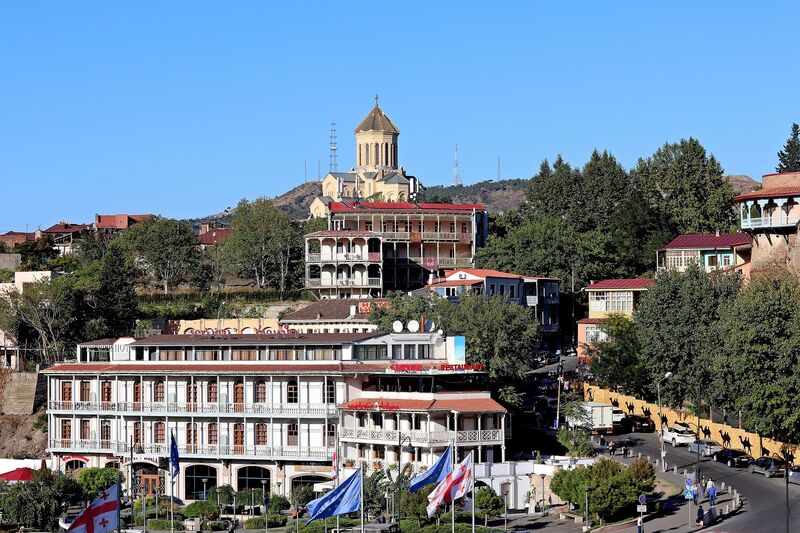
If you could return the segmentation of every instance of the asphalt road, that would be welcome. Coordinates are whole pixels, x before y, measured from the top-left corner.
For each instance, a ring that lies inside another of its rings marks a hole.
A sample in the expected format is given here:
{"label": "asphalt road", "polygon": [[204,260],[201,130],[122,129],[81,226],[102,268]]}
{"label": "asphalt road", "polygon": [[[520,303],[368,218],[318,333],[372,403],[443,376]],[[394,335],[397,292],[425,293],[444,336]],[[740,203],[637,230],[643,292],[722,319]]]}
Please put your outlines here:
{"label": "asphalt road", "polygon": [[[717,487],[723,482],[737,490],[742,496],[743,506],[738,514],[704,531],[735,533],[764,533],[800,532],[800,485],[789,484],[789,499],[790,511],[789,530],[786,529],[786,511],[785,482],[783,477],[766,479],[763,475],[750,473],[745,469],[730,468],[723,464],[701,456],[700,473],[714,480]],[[670,468],[677,465],[679,474],[685,469],[693,472],[697,454],[690,453],[685,446],[674,448],[666,443],[666,459]],[[642,434],[636,433],[629,436],[636,443],[631,452],[651,456],[654,461],[660,457],[660,448],[656,434]]]}

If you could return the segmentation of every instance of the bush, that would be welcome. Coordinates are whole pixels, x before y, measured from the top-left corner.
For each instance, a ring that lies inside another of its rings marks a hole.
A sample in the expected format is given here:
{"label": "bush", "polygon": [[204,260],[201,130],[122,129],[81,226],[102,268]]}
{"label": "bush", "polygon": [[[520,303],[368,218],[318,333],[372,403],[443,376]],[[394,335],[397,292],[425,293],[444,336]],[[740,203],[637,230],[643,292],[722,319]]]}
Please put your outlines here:
{"label": "bush", "polygon": [[147,527],[149,530],[170,531],[171,529],[183,531],[184,527],[183,523],[176,521],[172,525],[170,520],[160,519],[151,519],[147,521]]}
{"label": "bush", "polygon": [[291,505],[288,499],[283,496],[274,494],[270,496],[269,507],[269,514],[279,514],[283,511],[290,509]]}
{"label": "bush", "polygon": [[[262,516],[248,518],[244,523],[244,529],[252,529],[261,530],[265,529],[264,517]],[[284,515],[276,514],[269,514],[269,527],[282,527],[286,526],[288,518]]]}
{"label": "bush", "polygon": [[188,518],[202,518],[215,519],[219,517],[219,509],[215,501],[209,500],[200,500],[192,503],[185,507],[183,514]]}
{"label": "bush", "polygon": [[228,529],[229,523],[225,521],[204,521],[201,526],[201,530],[206,531],[223,531]]}

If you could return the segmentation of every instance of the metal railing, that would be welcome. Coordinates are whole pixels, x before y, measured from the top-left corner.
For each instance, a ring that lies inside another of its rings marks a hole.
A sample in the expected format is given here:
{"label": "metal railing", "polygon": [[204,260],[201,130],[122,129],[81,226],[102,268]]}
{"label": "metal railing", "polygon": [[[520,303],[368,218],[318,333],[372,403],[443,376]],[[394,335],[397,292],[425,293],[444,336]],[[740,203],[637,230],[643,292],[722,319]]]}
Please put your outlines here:
{"label": "metal railing", "polygon": [[381,278],[370,277],[368,278],[354,278],[332,279],[306,278],[306,287],[381,287]]}
{"label": "metal railing", "polygon": [[80,402],[52,401],[48,403],[48,410],[55,411],[107,412],[111,413],[176,414],[203,414],[212,415],[239,414],[295,417],[299,416],[332,417],[337,415],[336,404],[285,404],[257,403],[234,403],[230,402],[220,403],[166,402]]}
{"label": "metal railing", "polygon": [[401,432],[399,436],[397,430],[390,430],[363,428],[345,428],[340,428],[340,439],[357,442],[370,442],[390,444],[397,443],[399,437],[410,437],[412,445],[445,445],[455,439],[456,443],[474,443],[478,444],[487,443],[494,444],[503,442],[503,432],[499,429],[458,431],[435,431],[431,432],[421,431]]}
{"label": "metal railing", "polygon": [[775,227],[787,227],[796,226],[800,221],[800,217],[778,216],[773,217],[763,217],[741,218],[741,227],[744,229],[749,229]]}
{"label": "metal railing", "polygon": [[312,263],[329,262],[381,262],[381,252],[371,252],[369,253],[349,253],[333,254],[311,253],[306,254],[306,262]]}

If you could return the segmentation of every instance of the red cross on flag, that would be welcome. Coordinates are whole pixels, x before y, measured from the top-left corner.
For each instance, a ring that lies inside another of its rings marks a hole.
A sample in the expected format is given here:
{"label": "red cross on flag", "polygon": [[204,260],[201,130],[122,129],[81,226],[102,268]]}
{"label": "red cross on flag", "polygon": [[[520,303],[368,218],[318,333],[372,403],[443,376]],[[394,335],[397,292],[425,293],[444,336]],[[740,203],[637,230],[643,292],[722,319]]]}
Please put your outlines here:
{"label": "red cross on flag", "polygon": [[82,511],[70,525],[66,533],[105,533],[117,530],[118,524],[119,498],[119,484],[117,483],[107,489],[83,511]]}
{"label": "red cross on flag", "polygon": [[428,497],[429,503],[427,507],[427,512],[430,518],[440,506],[450,503],[457,499],[462,497],[471,490],[473,483],[473,464],[472,453],[471,453],[460,463],[442,480]]}

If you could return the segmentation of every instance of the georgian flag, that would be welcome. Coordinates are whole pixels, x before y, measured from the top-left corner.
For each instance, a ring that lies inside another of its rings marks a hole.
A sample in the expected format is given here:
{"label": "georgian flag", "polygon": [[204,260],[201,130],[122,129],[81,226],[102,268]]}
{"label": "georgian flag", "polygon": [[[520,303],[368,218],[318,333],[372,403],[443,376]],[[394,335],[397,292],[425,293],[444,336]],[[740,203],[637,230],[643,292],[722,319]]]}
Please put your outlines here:
{"label": "georgian flag", "polygon": [[473,481],[473,462],[472,453],[471,453],[460,463],[445,477],[428,497],[430,503],[427,507],[428,518],[432,517],[433,515],[440,506],[450,503],[457,499],[462,497],[472,489]]}
{"label": "georgian flag", "polygon": [[118,526],[119,498],[119,484],[116,483],[107,489],[70,523],[67,533],[102,533],[116,531]]}

